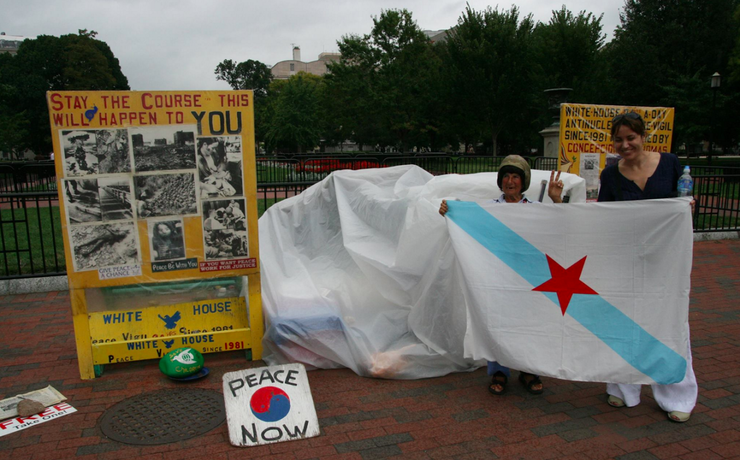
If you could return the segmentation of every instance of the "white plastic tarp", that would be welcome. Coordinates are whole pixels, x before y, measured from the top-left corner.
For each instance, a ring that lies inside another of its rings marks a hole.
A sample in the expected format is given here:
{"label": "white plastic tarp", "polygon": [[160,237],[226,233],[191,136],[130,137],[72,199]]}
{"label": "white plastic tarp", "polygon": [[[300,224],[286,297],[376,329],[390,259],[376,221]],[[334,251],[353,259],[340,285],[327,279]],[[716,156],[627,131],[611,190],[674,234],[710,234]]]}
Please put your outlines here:
{"label": "white plastic tarp", "polygon": [[[464,358],[463,340],[466,332],[466,305],[463,296],[461,272],[455,258],[445,220],[437,213],[441,200],[487,201],[500,196],[495,173],[435,176],[412,164],[390,168],[338,171],[296,196],[273,205],[259,220],[263,310],[266,321],[263,358],[271,365],[298,362],[318,368],[348,367],[359,375],[403,379],[412,379],[439,376],[452,372],[475,369],[484,362]],[[563,173],[561,177],[571,202],[585,202],[585,181],[577,176]],[[538,199],[551,172],[533,170],[530,189],[525,194],[531,199]],[[544,202],[551,202],[544,192]]]}

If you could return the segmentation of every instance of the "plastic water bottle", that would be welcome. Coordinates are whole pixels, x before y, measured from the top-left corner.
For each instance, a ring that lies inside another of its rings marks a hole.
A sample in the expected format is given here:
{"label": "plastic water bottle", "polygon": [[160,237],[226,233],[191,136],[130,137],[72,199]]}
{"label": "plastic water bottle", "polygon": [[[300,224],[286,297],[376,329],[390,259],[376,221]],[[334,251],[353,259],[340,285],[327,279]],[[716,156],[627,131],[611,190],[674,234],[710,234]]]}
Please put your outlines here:
{"label": "plastic water bottle", "polygon": [[693,188],[693,179],[690,174],[690,166],[685,166],[682,174],[678,180],[677,190],[679,197],[692,196]]}

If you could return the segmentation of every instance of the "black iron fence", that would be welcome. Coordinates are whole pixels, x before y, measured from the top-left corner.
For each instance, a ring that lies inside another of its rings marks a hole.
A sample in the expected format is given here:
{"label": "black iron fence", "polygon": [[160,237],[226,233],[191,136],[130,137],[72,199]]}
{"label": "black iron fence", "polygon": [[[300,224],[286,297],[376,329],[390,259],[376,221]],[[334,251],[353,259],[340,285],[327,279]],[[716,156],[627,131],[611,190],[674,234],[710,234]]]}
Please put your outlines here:
{"label": "black iron fence", "polygon": [[694,218],[694,224],[695,232],[709,232],[732,231],[740,230],[740,168],[728,167],[723,168],[702,166],[695,166],[691,168],[694,181],[694,194],[696,198],[696,208]]}
{"label": "black iron fence", "polygon": [[[384,156],[372,155],[333,157],[315,157],[309,156],[261,157],[257,159],[257,172],[259,196],[260,213],[276,202],[294,195],[338,169],[360,169],[414,164],[435,175],[450,174],[465,174],[496,171],[504,157],[433,154],[406,156]],[[694,193],[697,199],[694,217],[695,232],[740,231],[740,167],[693,165],[692,176],[695,181]],[[559,158],[543,157],[527,158],[533,169],[554,170],[558,167]]]}
{"label": "black iron fence", "polygon": [[[467,174],[481,172],[492,172],[497,170],[504,157],[436,154],[427,154],[403,156],[401,155],[385,156],[381,154],[357,156],[340,156],[336,157],[326,156],[319,157],[309,156],[286,156],[258,157],[256,162],[257,166],[257,184],[265,184],[275,182],[318,182],[334,171],[348,169],[353,170],[413,164],[422,168],[434,175],[451,174]],[[534,157],[528,159],[533,169],[554,170],[558,165],[558,158]]]}
{"label": "black iron fence", "polygon": [[56,175],[54,163],[51,161],[43,162],[23,162],[0,164],[0,193],[24,192],[47,191],[56,191]]}
{"label": "black iron fence", "polygon": [[[52,162],[0,165],[0,279],[47,276],[66,274],[66,269],[60,222],[56,179]],[[361,169],[414,164],[436,175],[455,173],[462,174],[496,171],[503,157],[453,156],[438,153],[411,156],[388,156],[376,155],[324,157],[258,157],[257,162],[257,202],[259,215],[275,203],[298,194],[338,169]],[[726,167],[692,166],[692,175],[695,180],[696,209],[694,217],[695,232],[740,231],[740,168]],[[557,168],[557,158],[536,157],[528,159],[534,169],[552,170]]]}
{"label": "black iron fence", "polygon": [[0,272],[0,279],[49,276],[66,274],[66,269],[59,211],[56,192],[42,192],[0,193]]}

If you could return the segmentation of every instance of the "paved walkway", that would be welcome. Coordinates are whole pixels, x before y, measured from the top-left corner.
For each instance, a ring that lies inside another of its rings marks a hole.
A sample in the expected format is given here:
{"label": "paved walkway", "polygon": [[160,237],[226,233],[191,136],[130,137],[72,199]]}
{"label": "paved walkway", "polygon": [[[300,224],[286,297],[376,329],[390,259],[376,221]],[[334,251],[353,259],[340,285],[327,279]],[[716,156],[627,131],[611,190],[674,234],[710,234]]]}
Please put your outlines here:
{"label": "paved walkway", "polygon": [[[68,293],[64,292],[1,296],[0,317],[0,395],[4,398],[51,384],[63,393],[79,412],[0,438],[0,458],[16,460],[75,459],[205,459],[209,460],[253,458],[288,459],[365,459],[392,458],[427,459],[469,459],[502,458],[543,459],[567,458],[582,459],[701,459],[740,458],[740,240],[699,242],[695,244],[690,316],[695,370],[700,383],[699,404],[687,424],[673,424],[657,406],[646,387],[642,405],[629,409],[613,409],[605,403],[604,385],[545,379],[546,391],[541,397],[528,395],[519,385],[511,384],[508,394],[497,398],[488,394],[485,370],[417,381],[395,381],[361,378],[346,369],[308,372],[322,433],[316,438],[250,448],[231,447],[225,424],[204,435],[179,443],[148,447],[128,446],[103,437],[97,423],[105,409],[131,395],[179,386],[159,373],[156,361],[107,366],[103,376],[93,381],[79,380]],[[219,390],[223,373],[265,364],[246,361],[242,352],[206,356],[211,376],[188,386]]]}

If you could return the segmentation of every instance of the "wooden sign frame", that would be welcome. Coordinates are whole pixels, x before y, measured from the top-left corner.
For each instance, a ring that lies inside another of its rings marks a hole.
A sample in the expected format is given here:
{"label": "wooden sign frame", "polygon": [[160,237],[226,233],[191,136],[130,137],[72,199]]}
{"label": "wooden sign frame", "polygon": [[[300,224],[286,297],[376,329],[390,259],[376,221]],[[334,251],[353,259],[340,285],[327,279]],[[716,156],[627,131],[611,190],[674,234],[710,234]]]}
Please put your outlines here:
{"label": "wooden sign frame", "polygon": [[60,213],[81,378],[94,378],[96,365],[159,357],[170,348],[188,345],[204,353],[234,349],[249,349],[253,360],[261,357],[262,320],[258,245],[253,97],[252,91],[72,91],[47,93],[58,183]]}

